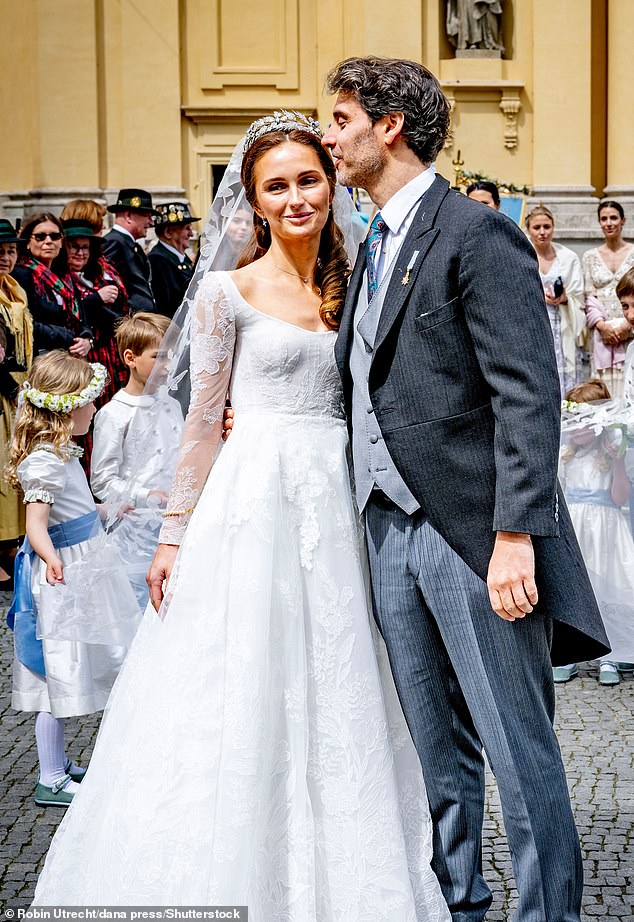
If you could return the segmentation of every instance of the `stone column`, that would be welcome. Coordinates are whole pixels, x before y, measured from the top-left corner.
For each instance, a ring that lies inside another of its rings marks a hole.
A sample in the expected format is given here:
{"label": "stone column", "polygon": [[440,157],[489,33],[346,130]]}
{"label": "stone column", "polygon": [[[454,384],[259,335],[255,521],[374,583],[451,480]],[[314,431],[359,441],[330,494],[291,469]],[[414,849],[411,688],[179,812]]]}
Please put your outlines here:
{"label": "stone column", "polygon": [[590,104],[592,63],[592,0],[560,0],[556,4],[550,0],[533,0],[533,98],[534,124],[533,199],[528,203],[543,202],[554,212],[556,223],[556,237],[570,243],[579,240],[579,247],[588,245],[596,233],[593,195],[596,191],[592,181],[592,113]]}

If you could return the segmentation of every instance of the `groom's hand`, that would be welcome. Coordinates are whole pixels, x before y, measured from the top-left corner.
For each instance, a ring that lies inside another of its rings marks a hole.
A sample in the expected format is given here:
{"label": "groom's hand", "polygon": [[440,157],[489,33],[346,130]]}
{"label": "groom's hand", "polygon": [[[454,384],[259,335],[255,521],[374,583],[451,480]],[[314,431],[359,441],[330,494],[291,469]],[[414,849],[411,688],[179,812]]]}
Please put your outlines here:
{"label": "groom's hand", "polygon": [[487,579],[487,583],[491,605],[496,614],[505,620],[513,621],[531,612],[538,599],[538,594],[534,578],[535,572],[534,552],[530,535],[508,532],[497,532],[494,550],[490,561]]}

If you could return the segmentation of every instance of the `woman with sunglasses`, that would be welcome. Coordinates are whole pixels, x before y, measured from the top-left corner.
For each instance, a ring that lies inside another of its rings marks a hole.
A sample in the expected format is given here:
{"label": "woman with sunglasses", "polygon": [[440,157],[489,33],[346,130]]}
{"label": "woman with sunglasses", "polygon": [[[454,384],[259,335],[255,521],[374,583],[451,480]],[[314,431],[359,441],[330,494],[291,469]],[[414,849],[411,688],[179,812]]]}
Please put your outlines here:
{"label": "woman with sunglasses", "polygon": [[41,213],[29,218],[20,230],[21,257],[12,275],[27,293],[28,304],[34,323],[35,349],[36,354],[59,348],[66,349],[75,356],[85,358],[93,346],[93,332],[86,318],[69,273],[65,255],[60,258],[63,242],[63,228],[58,218],[53,213]]}
{"label": "woman with sunglasses", "polygon": [[89,361],[97,361],[104,365],[108,372],[108,381],[96,403],[97,409],[110,400],[116,391],[127,383],[128,372],[120,357],[114,341],[114,329],[117,322],[128,313],[128,301],[125,287],[119,275],[104,259],[102,253],[102,240],[89,220],[81,218],[62,219],[64,234],[64,244],[70,274],[87,320],[94,333],[94,346],[88,356]]}

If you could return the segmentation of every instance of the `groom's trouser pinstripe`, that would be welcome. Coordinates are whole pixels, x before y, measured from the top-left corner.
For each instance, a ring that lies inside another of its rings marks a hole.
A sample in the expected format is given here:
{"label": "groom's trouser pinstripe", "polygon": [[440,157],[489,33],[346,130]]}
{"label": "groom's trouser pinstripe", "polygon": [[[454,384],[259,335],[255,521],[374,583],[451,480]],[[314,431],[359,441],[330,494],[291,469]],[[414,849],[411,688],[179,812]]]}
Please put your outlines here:
{"label": "groom's trouser pinstripe", "polygon": [[554,696],[549,650],[552,625],[550,618],[533,614],[510,624],[492,612],[485,583],[454,553],[420,513],[410,517],[391,504],[373,496],[366,507],[366,526],[376,619],[386,643],[399,695],[423,768],[434,825],[434,867],[455,922],[481,922],[492,899],[481,872],[481,835],[484,807],[484,773],[482,746],[496,776],[519,895],[516,922],[578,922],[581,915],[582,864],[578,837],[573,818],[560,751],[553,728]]}

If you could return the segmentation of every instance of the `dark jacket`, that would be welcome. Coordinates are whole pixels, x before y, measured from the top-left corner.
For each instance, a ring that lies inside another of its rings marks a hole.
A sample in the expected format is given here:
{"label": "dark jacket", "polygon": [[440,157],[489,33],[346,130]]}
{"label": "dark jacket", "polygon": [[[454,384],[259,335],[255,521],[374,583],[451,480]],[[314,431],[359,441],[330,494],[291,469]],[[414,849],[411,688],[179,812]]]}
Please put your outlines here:
{"label": "dark jacket", "polygon": [[10,372],[26,370],[17,363],[15,355],[15,344],[13,335],[1,318],[0,320],[0,347],[4,348],[5,355],[4,360],[0,362],[0,395],[10,401],[15,401],[20,388]]}
{"label": "dark jacket", "polygon": [[151,264],[152,276],[152,287],[157,311],[171,318],[181,304],[186,291],[193,274],[193,264],[187,255],[181,263],[178,257],[160,242],[150,251],[148,258]]}
{"label": "dark jacket", "polygon": [[150,263],[140,244],[126,234],[113,229],[103,239],[103,253],[107,260],[111,262],[121,277],[128,295],[128,301],[131,314],[140,311],[156,312],[155,305],[150,283],[151,275]]}
{"label": "dark jacket", "polygon": [[[449,189],[447,181],[439,176],[424,197],[396,261],[379,323],[369,381],[371,400],[388,449],[400,473],[433,526],[480,577],[485,580],[497,530],[527,533],[533,537],[540,608],[554,618],[553,663],[558,664],[593,658],[608,651],[607,639],[566,506],[557,485],[560,420],[560,394],[553,344],[533,247],[510,219]],[[336,347],[349,419],[351,415],[352,381],[349,366],[353,315],[365,264],[365,250],[362,244],[349,288]]]}
{"label": "dark jacket", "polygon": [[33,319],[34,339],[34,354],[45,352],[55,349],[68,349],[77,337],[90,339],[94,335],[91,325],[87,320],[82,305],[79,301],[79,318],[70,318],[58,301],[53,291],[46,295],[42,295],[36,292],[32,272],[28,267],[18,264],[10,274],[19,283],[26,293],[29,310]]}

